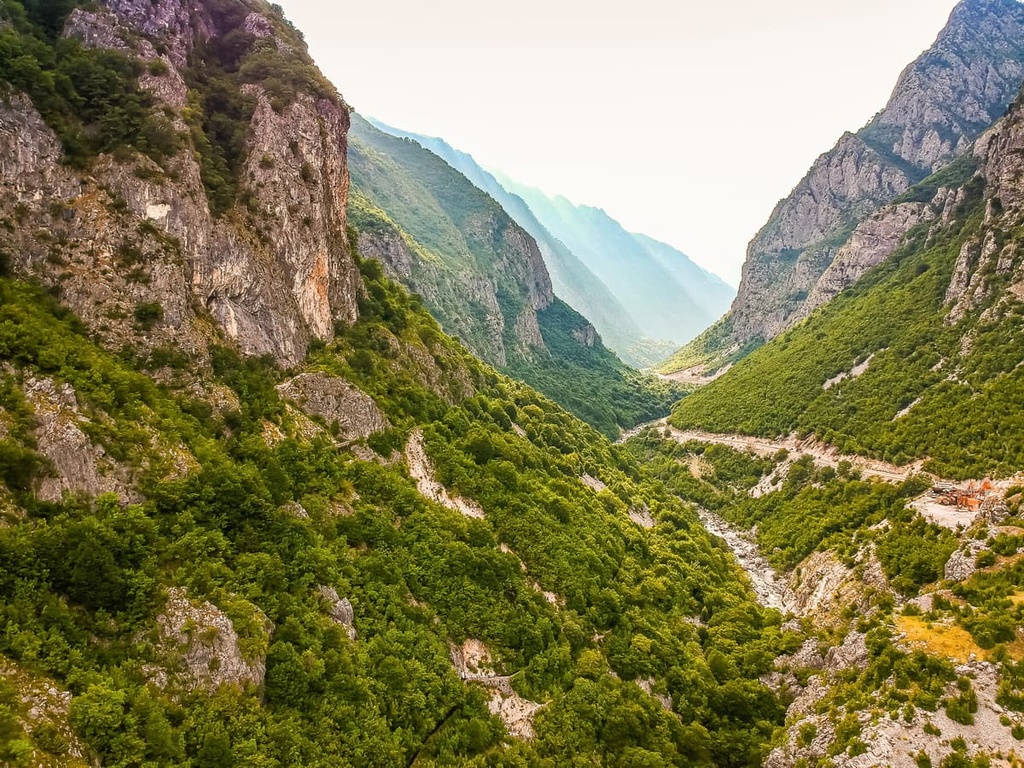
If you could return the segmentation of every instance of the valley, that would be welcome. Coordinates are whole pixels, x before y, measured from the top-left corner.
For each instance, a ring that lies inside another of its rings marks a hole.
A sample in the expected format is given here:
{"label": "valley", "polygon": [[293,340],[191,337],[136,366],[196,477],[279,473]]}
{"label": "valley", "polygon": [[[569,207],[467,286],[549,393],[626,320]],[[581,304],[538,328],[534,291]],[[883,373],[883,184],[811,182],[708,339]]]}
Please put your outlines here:
{"label": "valley", "polygon": [[6,768],[287,768],[291,766],[538,768],[1020,768],[1024,763],[1024,87],[1024,7],[1013,0],[961,0],[932,47],[905,71],[884,110],[821,157],[752,241],[739,293],[668,244],[629,230],[605,212],[494,174],[446,142],[362,118],[321,71],[282,8],[259,0],[0,0],[0,637],[0,764]]}

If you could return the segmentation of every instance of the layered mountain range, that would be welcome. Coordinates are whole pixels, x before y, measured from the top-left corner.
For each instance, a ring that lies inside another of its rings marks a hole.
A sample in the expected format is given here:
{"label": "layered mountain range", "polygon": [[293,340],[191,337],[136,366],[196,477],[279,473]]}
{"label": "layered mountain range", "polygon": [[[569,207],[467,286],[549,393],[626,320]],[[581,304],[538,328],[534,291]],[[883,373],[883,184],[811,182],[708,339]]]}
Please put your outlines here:
{"label": "layered mountain range", "polygon": [[387,133],[413,140],[445,160],[493,198],[536,240],[552,277],[555,293],[593,322],[604,341],[627,363],[643,368],[660,361],[680,344],[692,339],[723,313],[736,293],[723,280],[701,268],[676,248],[644,235],[630,233],[601,209],[575,205],[563,197],[551,198],[539,190],[526,186],[499,172],[495,175],[481,167],[471,156],[450,146],[442,139],[415,134],[378,122],[374,124]]}
{"label": "layered mountain range", "polygon": [[349,157],[353,189],[348,208],[362,254],[378,259],[391,276],[419,295],[447,332],[456,336],[481,359],[536,386],[581,417],[610,435],[666,411],[672,396],[668,388],[628,368],[607,348],[591,323],[553,293],[552,283],[539,243],[492,198],[438,156],[413,141],[387,134],[355,115],[350,138]]}
{"label": "layered mountain range", "polygon": [[[839,257],[838,295],[677,404],[671,414],[615,443],[522,380],[532,378],[613,435],[651,402],[582,316],[556,297],[540,245],[500,205],[432,152],[361,122],[311,62],[300,33],[262,0],[104,0],[98,3],[0,1],[0,422],[0,764],[14,766],[562,766],[1014,768],[1024,734],[1024,482],[1024,98],[967,146],[909,131],[920,164],[957,157],[860,219]],[[1015,7],[965,0],[953,17],[978,22]],[[615,234],[598,213],[552,202],[563,218]],[[673,252],[634,238],[667,271],[679,266]],[[992,51],[962,49],[985,63]]]}
{"label": "layered mountain range", "polygon": [[783,332],[854,282],[869,268],[887,258],[916,214],[913,209],[897,209],[880,218],[872,216],[881,206],[893,202],[909,188],[965,153],[980,133],[1005,111],[1024,81],[1024,6],[1014,0],[967,0],[959,4],[933,45],[903,72],[886,107],[858,132],[845,134],[831,151],[821,155],[790,195],[777,205],[769,220],[750,243],[738,293],[728,314],[721,322],[662,367],[666,373],[694,366],[710,371],[745,354],[752,347]]}

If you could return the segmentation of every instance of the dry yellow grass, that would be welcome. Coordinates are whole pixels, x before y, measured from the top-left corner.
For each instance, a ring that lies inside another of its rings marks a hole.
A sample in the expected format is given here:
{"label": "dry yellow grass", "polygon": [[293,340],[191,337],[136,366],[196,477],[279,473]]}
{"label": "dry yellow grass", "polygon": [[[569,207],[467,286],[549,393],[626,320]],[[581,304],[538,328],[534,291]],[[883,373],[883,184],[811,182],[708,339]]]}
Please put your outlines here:
{"label": "dry yellow grass", "polygon": [[906,635],[905,644],[923,649],[934,655],[943,656],[962,663],[967,662],[972,654],[978,659],[987,660],[989,653],[977,645],[967,631],[957,626],[934,623],[930,624],[919,616],[901,616],[896,619],[896,628]]}
{"label": "dry yellow grass", "polygon": [[[990,652],[980,648],[966,630],[956,625],[934,622],[930,624],[921,617],[915,616],[901,616],[896,619],[896,630],[905,634],[904,644],[913,647],[920,648],[934,655],[945,657],[961,663],[967,662],[972,654],[979,660],[990,660]],[[1024,658],[1024,638],[1018,629],[1018,638],[1006,646],[1009,656],[1018,661]],[[1016,602],[1024,602],[1024,591],[1010,598]]]}
{"label": "dry yellow grass", "polygon": [[1024,603],[1024,591],[1019,591],[1009,597],[1011,603],[1015,606]]}

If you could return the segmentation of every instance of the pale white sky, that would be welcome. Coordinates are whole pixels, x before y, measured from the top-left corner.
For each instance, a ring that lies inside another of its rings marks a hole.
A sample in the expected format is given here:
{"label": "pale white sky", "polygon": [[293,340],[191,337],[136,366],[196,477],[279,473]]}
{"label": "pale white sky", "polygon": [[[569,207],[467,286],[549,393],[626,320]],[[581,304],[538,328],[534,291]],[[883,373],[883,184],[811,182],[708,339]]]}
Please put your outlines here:
{"label": "pale white sky", "polygon": [[358,112],[411,131],[436,136],[522,182],[603,209],[630,229],[670,242],[735,286],[749,241],[818,155],[830,148],[844,130],[856,130],[884,105],[902,68],[933,42],[956,0],[777,0],[773,2],[665,0],[522,0],[502,5],[476,0],[387,0],[335,3],[322,0],[281,0],[287,15],[304,32],[316,62]]}

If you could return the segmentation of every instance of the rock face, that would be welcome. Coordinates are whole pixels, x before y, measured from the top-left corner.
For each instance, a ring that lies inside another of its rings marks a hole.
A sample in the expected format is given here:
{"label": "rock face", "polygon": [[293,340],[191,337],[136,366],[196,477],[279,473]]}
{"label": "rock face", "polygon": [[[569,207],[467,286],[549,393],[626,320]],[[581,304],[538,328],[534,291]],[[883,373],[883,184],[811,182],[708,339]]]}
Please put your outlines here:
{"label": "rock face", "polygon": [[353,220],[360,232],[359,249],[364,256],[376,257],[392,276],[420,295],[447,332],[458,336],[476,355],[501,368],[517,360],[528,360],[547,352],[536,315],[554,301],[551,279],[536,241],[507,215],[497,203],[441,159],[414,142],[387,135],[357,116],[353,121],[350,160],[353,182],[358,194],[353,196]]}
{"label": "rock face", "polygon": [[787,609],[800,616],[813,616],[822,625],[833,623],[844,609],[853,606],[862,614],[869,612],[877,598],[872,592],[884,594],[889,591],[889,586],[880,564],[873,552],[861,552],[855,568],[849,568],[837,559],[833,552],[821,551],[808,556],[794,571],[786,587],[784,602]]}
{"label": "rock face", "polygon": [[447,489],[436,480],[433,467],[426,453],[421,430],[415,430],[410,436],[404,453],[410,476],[416,482],[419,493],[425,498],[470,518],[485,519],[485,512],[476,502],[449,493]]}
{"label": "rock face", "polygon": [[731,333],[721,346],[723,350],[755,340],[773,338],[860,278],[867,270],[889,257],[907,230],[935,214],[921,203],[898,206],[874,217],[870,215],[925,177],[967,151],[978,135],[1000,116],[1024,82],[1024,7],[1013,0],[962,0],[932,47],[904,71],[885,109],[857,134],[845,134],[834,148],[820,157],[790,195],[779,203],[768,222],[750,243],[740,288],[730,311]]}
{"label": "rock face", "polygon": [[[239,644],[239,636],[231,620],[220,610],[209,602],[198,604],[190,600],[184,588],[173,588],[168,591],[167,605],[157,620],[161,641],[166,649],[178,649],[181,655],[181,669],[192,688],[214,690],[223,684],[244,685],[260,685],[263,681],[266,669],[265,653],[245,658]],[[273,625],[263,615],[264,630],[268,637]]]}
{"label": "rock face", "polygon": [[34,411],[37,423],[36,438],[40,452],[52,463],[53,474],[40,480],[36,493],[43,501],[59,501],[65,493],[81,493],[94,496],[104,493],[115,493],[124,501],[137,501],[140,497],[131,487],[131,471],[108,456],[102,446],[95,444],[81,428],[89,421],[80,411],[74,388],[67,384],[60,384],[49,378],[29,378],[25,384],[25,394]]}
{"label": "rock face", "polygon": [[[942,707],[933,712],[913,707],[911,717],[872,716],[871,712],[857,712],[857,718],[863,729],[859,737],[866,749],[859,755],[840,753],[837,764],[850,768],[873,768],[878,765],[896,768],[916,768],[921,765],[917,758],[921,754],[927,755],[932,765],[937,765],[950,753],[949,744],[956,739],[964,739],[974,754],[1013,755],[1020,745],[1003,721],[1010,722],[1011,713],[996,702],[999,681],[998,666],[987,662],[973,662],[956,667],[957,674],[969,677],[979,705],[970,725],[952,720]],[[814,705],[827,691],[824,679],[852,666],[864,666],[868,658],[863,636],[851,632],[842,647],[845,651],[826,663],[821,675],[812,677],[806,688],[789,708],[787,715],[787,737],[783,744],[772,750],[765,763],[766,768],[791,768],[797,765],[815,764],[827,758],[836,736],[836,715],[815,714]],[[945,693],[951,697],[958,693],[955,684],[950,684]],[[992,765],[1011,765],[1001,760],[993,760]],[[811,738],[801,738],[801,732],[814,734]]]}
{"label": "rock face", "polygon": [[354,610],[352,604],[348,598],[340,598],[335,588],[322,585],[318,589],[318,593],[327,604],[332,620],[345,628],[350,639],[355,640],[358,635],[354,626]]}
{"label": "rock face", "polygon": [[324,419],[328,425],[338,423],[338,439],[345,442],[361,439],[385,430],[390,426],[386,418],[370,397],[342,378],[323,373],[316,372],[302,374],[278,386],[277,390],[282,396],[295,402],[306,414]]}
{"label": "rock face", "polygon": [[[972,152],[979,167],[978,175],[984,182],[985,216],[983,229],[965,241],[958,256],[945,299],[952,306],[946,321],[955,325],[973,310],[987,303],[992,303],[985,315],[1001,312],[1004,301],[991,302],[995,297],[993,283],[1009,283],[1003,296],[1018,301],[1024,298],[1024,268],[1019,243],[1011,236],[1024,222],[1024,194],[1019,181],[1024,169],[1024,107],[1019,100],[1000,121],[978,139]],[[969,335],[962,343],[970,345]]]}
{"label": "rock face", "polygon": [[[101,155],[84,174],[63,165],[60,143],[28,99],[17,94],[0,105],[0,212],[16,215],[18,226],[0,231],[0,248],[14,255],[14,268],[53,286],[63,285],[62,299],[112,346],[128,343],[143,348],[169,343],[201,355],[212,336],[208,316],[246,353],[270,355],[288,365],[302,360],[309,340],[332,338],[335,323],[355,320],[358,273],[346,242],[348,108],[337,96],[298,91],[287,105],[276,102],[258,85],[244,86],[254,107],[247,133],[246,157],[237,177],[238,201],[220,216],[210,209],[197,154],[188,140],[160,167],[144,155],[115,159]],[[252,44],[269,36],[285,22],[252,11],[240,28],[197,0],[109,0],[94,11],[75,10],[64,31],[87,46],[117,48],[145,62],[162,62],[139,79],[179,133],[188,128],[187,65],[194,45],[231,34]],[[158,308],[158,321],[142,329],[133,319],[140,304]],[[312,67],[305,52],[273,37],[280,54]]]}

